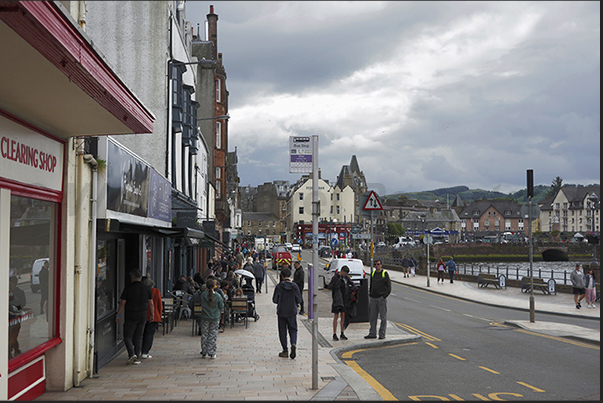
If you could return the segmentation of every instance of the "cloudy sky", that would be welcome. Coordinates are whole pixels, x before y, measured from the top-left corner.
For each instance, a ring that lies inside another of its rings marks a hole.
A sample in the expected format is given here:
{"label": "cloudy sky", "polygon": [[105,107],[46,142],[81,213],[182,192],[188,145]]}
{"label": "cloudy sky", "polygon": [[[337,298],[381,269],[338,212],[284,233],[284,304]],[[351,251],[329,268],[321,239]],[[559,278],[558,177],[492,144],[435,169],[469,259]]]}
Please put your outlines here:
{"label": "cloudy sky", "polygon": [[289,136],[319,135],[319,164],[323,178],[333,182],[355,154],[371,189],[381,195],[463,185],[479,189],[513,192],[526,187],[526,169],[534,169],[534,183],[548,185],[559,175],[567,183],[585,184],[600,183],[600,2],[554,2],[316,1],[186,1],[186,19],[202,29],[211,3],[218,18],[218,51],[223,54],[229,97],[229,151],[238,150],[238,170],[242,186],[254,186],[275,180],[296,181],[300,175],[289,173]]}

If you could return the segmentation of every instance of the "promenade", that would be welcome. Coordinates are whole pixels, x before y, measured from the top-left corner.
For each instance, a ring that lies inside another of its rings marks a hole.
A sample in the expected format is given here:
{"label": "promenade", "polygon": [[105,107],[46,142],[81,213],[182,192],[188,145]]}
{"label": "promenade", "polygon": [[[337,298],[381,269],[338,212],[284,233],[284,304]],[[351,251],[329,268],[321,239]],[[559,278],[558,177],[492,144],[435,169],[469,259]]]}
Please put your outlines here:
{"label": "promenade", "polygon": [[[275,282],[275,273],[269,269],[268,292],[256,293],[256,310],[261,315],[258,321],[250,320],[247,329],[241,322],[219,334],[217,359],[202,359],[200,355],[200,337],[192,334],[191,320],[181,320],[171,333],[162,336],[161,329],[156,335],[151,359],[143,360],[140,365],[125,366],[126,352],[104,366],[94,378],[84,380],[79,387],[63,392],[47,392],[36,399],[44,401],[69,400],[337,400],[383,400],[379,393],[349,366],[338,360],[336,353],[342,350],[416,341],[420,336],[406,332],[389,322],[386,340],[365,340],[369,323],[352,323],[346,331],[347,341],[332,341],[332,316],[327,309],[319,309],[318,330],[318,388],[312,390],[312,343],[311,322],[304,316],[298,316],[298,353],[295,359],[277,357],[281,349],[278,337],[275,306],[271,300]],[[562,315],[600,319],[600,304],[594,309],[576,309],[571,294],[544,295],[535,291],[536,322],[510,320],[507,324],[557,337],[569,337],[599,344],[601,332],[576,326],[538,321],[538,312],[547,312]],[[389,270],[393,282],[486,304],[528,311],[530,295],[521,292],[518,288],[496,289],[490,287],[478,288],[476,283],[458,281],[438,285],[433,277],[428,288],[426,276],[404,278],[402,273]],[[319,294],[318,302],[321,307],[330,306],[330,297]]]}

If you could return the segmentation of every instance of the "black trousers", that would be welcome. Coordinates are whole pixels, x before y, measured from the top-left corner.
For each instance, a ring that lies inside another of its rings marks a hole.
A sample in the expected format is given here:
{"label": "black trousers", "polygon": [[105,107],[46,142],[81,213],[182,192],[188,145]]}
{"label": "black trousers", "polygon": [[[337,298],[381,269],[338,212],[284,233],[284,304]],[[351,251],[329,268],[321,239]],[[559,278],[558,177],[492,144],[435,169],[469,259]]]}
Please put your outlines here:
{"label": "black trousers", "polygon": [[159,322],[146,322],[144,329],[142,343],[141,352],[144,354],[149,354],[151,348],[153,344],[155,332],[158,330]]}
{"label": "black trousers", "polygon": [[141,354],[144,330],[146,322],[146,318],[144,317],[141,319],[136,318],[130,319],[126,317],[124,324],[124,342],[128,353],[128,357],[132,357],[134,354],[140,358]]}

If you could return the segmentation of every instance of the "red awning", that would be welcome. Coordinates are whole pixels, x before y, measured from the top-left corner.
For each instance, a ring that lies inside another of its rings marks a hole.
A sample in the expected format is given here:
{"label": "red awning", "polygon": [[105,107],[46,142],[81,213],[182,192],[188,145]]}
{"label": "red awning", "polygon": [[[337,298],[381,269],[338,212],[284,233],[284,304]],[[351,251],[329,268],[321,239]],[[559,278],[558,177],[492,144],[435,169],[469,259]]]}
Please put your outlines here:
{"label": "red awning", "polygon": [[0,105],[1,109],[52,134],[62,138],[87,135],[114,135],[152,132],[154,116],[126,86],[106,62],[100,52],[96,50],[81,28],[68,16],[59,2],[43,1],[2,1],[0,6]]}

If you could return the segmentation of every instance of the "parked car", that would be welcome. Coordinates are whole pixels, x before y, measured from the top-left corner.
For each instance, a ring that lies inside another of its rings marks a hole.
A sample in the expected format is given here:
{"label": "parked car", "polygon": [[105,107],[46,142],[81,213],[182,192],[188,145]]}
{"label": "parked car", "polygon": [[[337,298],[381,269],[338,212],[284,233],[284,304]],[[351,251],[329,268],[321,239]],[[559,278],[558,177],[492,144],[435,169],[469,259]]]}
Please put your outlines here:
{"label": "parked car", "polygon": [[41,258],[43,259],[38,259],[33,262],[30,274],[31,278],[31,284],[30,284],[32,292],[36,293],[36,292],[40,291],[40,283],[39,274],[45,262],[49,260],[48,258]]}
{"label": "parked car", "polygon": [[292,244],[290,243],[285,243],[284,246],[285,244],[286,248],[290,251],[292,250]]}
{"label": "parked car", "polygon": [[294,252],[302,252],[302,248],[300,244],[295,243],[293,244],[292,245],[291,251]]}
{"label": "parked car", "polygon": [[326,287],[330,282],[333,276],[345,265],[350,269],[349,275],[352,280],[356,285],[360,285],[360,279],[366,278],[367,274],[365,270],[363,262],[359,259],[337,258],[330,261],[324,269],[326,273],[323,278],[323,286]]}
{"label": "parked car", "polygon": [[332,255],[332,250],[330,246],[320,246],[318,250],[318,253],[319,257],[331,257]]}

